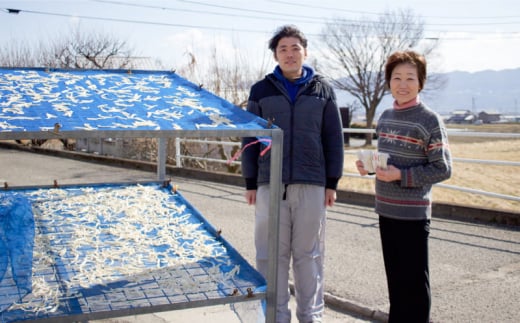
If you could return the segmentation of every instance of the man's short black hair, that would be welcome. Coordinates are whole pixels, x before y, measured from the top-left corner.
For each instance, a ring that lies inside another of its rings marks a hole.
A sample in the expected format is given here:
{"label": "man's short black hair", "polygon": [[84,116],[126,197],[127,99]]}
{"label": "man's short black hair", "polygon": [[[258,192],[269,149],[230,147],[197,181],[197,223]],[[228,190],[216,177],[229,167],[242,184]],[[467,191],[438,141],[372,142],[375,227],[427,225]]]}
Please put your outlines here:
{"label": "man's short black hair", "polygon": [[269,42],[269,49],[274,52],[275,52],[279,42],[281,38],[290,37],[294,37],[299,39],[303,47],[307,49],[307,39],[303,33],[294,25],[284,25],[278,29]]}

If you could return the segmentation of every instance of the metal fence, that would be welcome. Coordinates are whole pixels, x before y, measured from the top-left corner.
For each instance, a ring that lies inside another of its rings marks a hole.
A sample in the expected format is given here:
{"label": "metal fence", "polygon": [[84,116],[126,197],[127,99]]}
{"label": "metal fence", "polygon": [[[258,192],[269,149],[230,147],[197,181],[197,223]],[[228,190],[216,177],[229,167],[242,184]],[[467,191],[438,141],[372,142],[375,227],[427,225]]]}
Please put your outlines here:
{"label": "metal fence", "polygon": [[[181,154],[181,144],[189,142],[194,143],[213,145],[240,146],[239,142],[218,141],[210,140],[198,139],[176,138],[175,146],[176,150],[175,157],[177,166],[182,168],[182,161],[186,159],[199,160],[209,162],[222,163],[224,164],[229,162],[228,160],[213,158],[190,156]],[[520,196],[516,196],[485,191],[477,188],[463,187],[441,183],[435,184],[435,186],[452,190],[455,190],[472,194],[479,195],[520,202]],[[474,132],[459,130],[448,129],[448,133],[449,137],[479,137],[505,139],[520,139],[520,133],[501,133],[479,132]],[[455,156],[451,159],[455,162],[472,163],[520,167],[520,162],[514,161],[507,161],[463,158],[458,158]],[[371,129],[348,128],[344,128],[343,133],[375,134],[375,130]],[[366,179],[372,179],[374,176],[361,176],[356,173],[343,173],[344,176],[361,178]],[[345,154],[357,154],[352,150],[345,150]],[[239,165],[241,161],[233,161],[229,164]]]}

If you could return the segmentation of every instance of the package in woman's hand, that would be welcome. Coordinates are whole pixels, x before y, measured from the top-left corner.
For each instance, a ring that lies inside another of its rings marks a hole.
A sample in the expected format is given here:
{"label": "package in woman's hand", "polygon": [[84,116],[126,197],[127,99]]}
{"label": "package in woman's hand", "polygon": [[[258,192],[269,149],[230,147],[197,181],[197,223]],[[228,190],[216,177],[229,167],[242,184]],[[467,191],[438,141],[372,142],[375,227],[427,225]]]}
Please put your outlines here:
{"label": "package in woman's hand", "polygon": [[357,153],[358,159],[362,161],[365,169],[370,173],[374,173],[377,167],[384,169],[388,168],[387,167],[387,162],[390,154],[378,152],[374,150],[359,150]]}

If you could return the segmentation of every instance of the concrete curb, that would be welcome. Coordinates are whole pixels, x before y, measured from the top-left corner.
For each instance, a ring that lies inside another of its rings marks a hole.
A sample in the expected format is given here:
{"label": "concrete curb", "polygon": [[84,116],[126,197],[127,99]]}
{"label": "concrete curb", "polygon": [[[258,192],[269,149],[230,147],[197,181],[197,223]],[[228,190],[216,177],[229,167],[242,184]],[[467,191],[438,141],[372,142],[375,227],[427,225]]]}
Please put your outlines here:
{"label": "concrete curb", "polygon": [[324,297],[326,305],[333,309],[337,309],[340,311],[348,313],[353,313],[364,318],[379,322],[388,322],[388,314],[384,312],[374,309],[369,308],[361,304],[358,304],[352,301],[338,297],[328,293],[325,293]]}
{"label": "concrete curb", "polygon": [[[370,320],[374,322],[388,322],[388,314],[379,310],[370,308],[347,299],[342,298],[326,292],[324,292],[324,301],[326,306],[334,310],[351,315],[355,315],[361,317],[361,318]],[[290,290],[292,295],[294,295],[294,286],[293,281],[289,283]]]}

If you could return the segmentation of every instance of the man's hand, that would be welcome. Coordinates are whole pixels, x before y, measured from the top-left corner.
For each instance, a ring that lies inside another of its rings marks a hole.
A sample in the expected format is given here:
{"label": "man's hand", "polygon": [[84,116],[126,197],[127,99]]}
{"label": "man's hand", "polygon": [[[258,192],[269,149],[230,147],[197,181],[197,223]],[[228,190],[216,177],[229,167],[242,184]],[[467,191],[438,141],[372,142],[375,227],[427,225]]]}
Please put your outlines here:
{"label": "man's hand", "polygon": [[325,192],[325,206],[328,207],[326,206],[332,207],[334,204],[336,200],[336,190],[330,189],[327,188]]}
{"label": "man's hand", "polygon": [[245,193],[245,198],[248,205],[255,205],[256,203],[256,190],[247,190]]}

